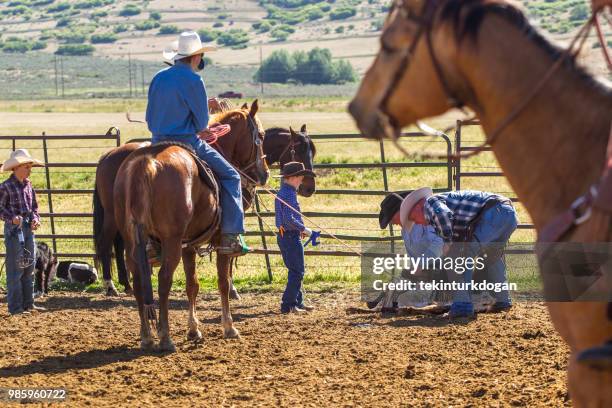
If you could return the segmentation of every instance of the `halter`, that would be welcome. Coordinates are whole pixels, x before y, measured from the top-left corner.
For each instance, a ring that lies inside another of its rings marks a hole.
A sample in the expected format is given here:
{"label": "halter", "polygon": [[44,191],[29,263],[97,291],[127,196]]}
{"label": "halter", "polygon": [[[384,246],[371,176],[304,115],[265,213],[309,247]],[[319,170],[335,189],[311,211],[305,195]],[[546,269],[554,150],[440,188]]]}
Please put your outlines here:
{"label": "halter", "polygon": [[[298,143],[296,143],[293,133],[289,133],[290,138],[290,142],[280,154],[278,159],[279,163],[282,163],[281,158],[288,152],[290,152],[291,156],[291,161],[296,161],[295,158],[296,153],[295,148]],[[310,138],[306,135],[301,134],[304,136],[306,143],[307,154],[311,154],[310,142]]]}

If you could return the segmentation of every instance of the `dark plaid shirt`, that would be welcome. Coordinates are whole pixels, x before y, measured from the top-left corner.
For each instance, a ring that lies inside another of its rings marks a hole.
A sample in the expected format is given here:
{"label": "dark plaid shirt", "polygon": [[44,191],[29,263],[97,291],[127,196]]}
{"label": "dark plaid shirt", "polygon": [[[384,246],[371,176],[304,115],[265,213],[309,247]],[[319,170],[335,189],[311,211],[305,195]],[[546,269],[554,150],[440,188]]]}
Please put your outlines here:
{"label": "dark plaid shirt", "polygon": [[36,195],[29,179],[25,179],[22,184],[13,174],[6,180],[0,184],[0,218],[6,222],[11,222],[15,216],[27,217],[31,216],[33,221],[39,221],[38,206],[36,199]]}
{"label": "dark plaid shirt", "polygon": [[500,195],[485,192],[468,190],[462,190],[438,194],[431,196],[425,201],[424,210],[425,218],[435,229],[437,234],[446,242],[451,242],[459,239],[470,223],[488,201],[493,200],[501,202],[509,202],[509,199]]}

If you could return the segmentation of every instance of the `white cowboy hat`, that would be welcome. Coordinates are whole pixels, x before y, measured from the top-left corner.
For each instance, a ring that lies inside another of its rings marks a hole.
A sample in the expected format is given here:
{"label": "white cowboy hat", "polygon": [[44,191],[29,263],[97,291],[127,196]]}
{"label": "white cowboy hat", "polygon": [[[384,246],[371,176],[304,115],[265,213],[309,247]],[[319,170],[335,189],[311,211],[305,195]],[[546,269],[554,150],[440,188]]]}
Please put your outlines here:
{"label": "white cowboy hat", "polygon": [[433,190],[429,187],[424,187],[413,191],[404,198],[401,205],[400,210],[400,221],[402,228],[409,232],[413,228],[414,222],[409,220],[408,216],[413,207],[422,199],[427,198],[433,195]]}
{"label": "white cowboy hat", "polygon": [[3,163],[0,171],[9,171],[22,164],[32,163],[34,167],[35,166],[40,167],[44,167],[44,163],[36,159],[32,158],[28,151],[25,149],[18,149],[10,153],[10,158]]}
{"label": "white cowboy hat", "polygon": [[203,46],[200,38],[197,32],[189,31],[180,34],[178,41],[175,41],[168,45],[163,51],[163,57],[164,61],[172,65],[177,60],[195,55],[217,50],[217,48],[213,46]]}

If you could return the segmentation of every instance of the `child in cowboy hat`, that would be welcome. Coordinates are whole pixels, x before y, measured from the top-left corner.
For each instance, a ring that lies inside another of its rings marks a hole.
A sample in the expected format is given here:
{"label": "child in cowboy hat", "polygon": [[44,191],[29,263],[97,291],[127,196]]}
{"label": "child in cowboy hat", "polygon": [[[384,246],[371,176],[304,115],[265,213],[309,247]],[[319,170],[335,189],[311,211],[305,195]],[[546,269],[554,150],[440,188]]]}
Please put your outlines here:
{"label": "child in cowboy hat", "polygon": [[[3,163],[0,171],[12,171],[11,176],[0,185],[0,218],[5,222],[4,231],[6,254],[7,296],[9,313],[13,315],[45,309],[34,305],[33,290],[33,276],[35,253],[34,232],[40,225],[36,196],[29,178],[33,166],[43,167],[43,163],[31,157],[26,149],[18,149],[10,154],[10,158]],[[23,234],[23,245],[20,241],[19,229]],[[20,260],[25,261],[30,264],[23,265]]]}
{"label": "child in cowboy hat", "polygon": [[277,237],[277,241],[285,265],[288,269],[288,282],[282,298],[281,313],[299,313],[313,310],[313,306],[306,306],[303,302],[303,295],[301,287],[305,271],[304,260],[304,251],[301,239],[312,234],[312,230],[304,225],[300,212],[300,208],[297,198],[297,191],[305,176],[317,177],[313,171],[305,169],[304,164],[300,162],[288,162],[283,167],[281,171],[282,182],[275,203],[275,213],[276,225],[279,230]]}

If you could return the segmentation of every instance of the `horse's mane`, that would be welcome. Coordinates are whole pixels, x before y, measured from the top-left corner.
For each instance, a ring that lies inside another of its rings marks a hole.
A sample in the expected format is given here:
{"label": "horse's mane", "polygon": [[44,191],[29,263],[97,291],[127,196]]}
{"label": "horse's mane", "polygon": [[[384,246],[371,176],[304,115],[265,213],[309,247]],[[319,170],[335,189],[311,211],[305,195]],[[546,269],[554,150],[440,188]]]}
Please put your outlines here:
{"label": "horse's mane", "polygon": [[228,111],[223,111],[212,115],[210,119],[219,122],[226,123],[239,116],[241,120],[242,119],[246,119],[247,115],[248,115],[248,111],[240,108],[236,108]]}
{"label": "horse's mane", "polygon": [[[499,16],[520,30],[530,40],[553,59],[557,59],[563,54],[564,50],[553,44],[531,25],[522,11],[518,6],[511,2],[503,0],[449,0],[442,3],[439,15],[440,21],[453,24],[456,41],[460,43],[467,38],[475,41],[485,17],[492,14]],[[611,92],[582,68],[577,65],[574,58],[566,58],[564,65],[575,72],[595,86],[607,92]]]}
{"label": "horse's mane", "polygon": [[[265,137],[272,136],[278,134],[290,134],[290,129],[279,127],[273,127],[265,130]],[[316,155],[316,148],[314,143],[310,137],[307,140],[309,141],[310,147],[313,157],[313,159]]]}

